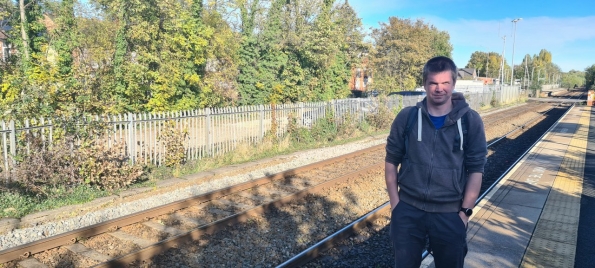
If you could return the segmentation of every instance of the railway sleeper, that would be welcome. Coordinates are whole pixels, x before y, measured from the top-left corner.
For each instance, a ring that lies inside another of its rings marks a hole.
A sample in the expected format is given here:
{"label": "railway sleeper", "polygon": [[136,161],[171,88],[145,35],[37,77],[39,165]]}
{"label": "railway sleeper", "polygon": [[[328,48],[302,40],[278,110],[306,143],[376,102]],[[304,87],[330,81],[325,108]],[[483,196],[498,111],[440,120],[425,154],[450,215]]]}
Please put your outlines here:
{"label": "railway sleeper", "polygon": [[74,253],[90,259],[95,260],[101,262],[105,262],[111,259],[111,257],[105,255],[93,249],[87,247],[80,243],[64,246],[65,248]]}
{"label": "railway sleeper", "polygon": [[247,191],[243,191],[236,194],[239,196],[244,197],[255,201],[260,204],[264,203],[268,203],[274,201],[275,199],[271,197],[262,195],[254,194],[251,193]]}
{"label": "railway sleeper", "polygon": [[34,258],[28,258],[19,262],[18,261],[18,265],[23,268],[47,268],[49,267],[38,260]]}
{"label": "railway sleeper", "polygon": [[148,240],[139,237],[134,235],[132,235],[122,231],[117,231],[108,233],[110,235],[118,239],[131,242],[137,245],[142,248],[144,248],[154,244],[154,243]]}
{"label": "railway sleeper", "polygon": [[172,235],[174,236],[177,235],[184,233],[182,230],[172,227],[167,226],[163,224],[158,223],[154,221],[146,221],[148,222],[143,222],[143,225],[148,227],[154,230]]}
{"label": "railway sleeper", "polygon": [[178,213],[175,213],[169,217],[180,222],[188,225],[201,226],[209,223],[210,222],[204,221],[202,221],[199,219],[192,218],[182,215]]}

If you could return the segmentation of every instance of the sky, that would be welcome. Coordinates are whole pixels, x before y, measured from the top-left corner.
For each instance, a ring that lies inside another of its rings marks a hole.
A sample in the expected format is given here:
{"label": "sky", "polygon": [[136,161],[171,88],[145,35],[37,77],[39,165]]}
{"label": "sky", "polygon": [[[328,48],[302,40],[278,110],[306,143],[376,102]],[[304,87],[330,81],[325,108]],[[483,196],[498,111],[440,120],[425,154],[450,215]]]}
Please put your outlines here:
{"label": "sky", "polygon": [[[465,67],[472,53],[476,51],[504,53],[509,65],[512,60],[515,65],[521,63],[525,54],[536,55],[542,48],[552,53],[552,62],[556,64],[565,72],[572,70],[584,71],[585,68],[595,64],[595,0],[476,0],[472,1],[466,0],[347,0],[361,19],[365,29],[380,28],[380,23],[388,23],[389,17],[416,19],[422,19],[425,23],[433,25],[441,31],[447,31],[450,35],[450,41],[453,46],[453,59],[459,68]],[[522,17],[516,24],[511,21]],[[514,44],[514,60],[513,57],[513,42]],[[504,46],[504,35],[506,43]]]}

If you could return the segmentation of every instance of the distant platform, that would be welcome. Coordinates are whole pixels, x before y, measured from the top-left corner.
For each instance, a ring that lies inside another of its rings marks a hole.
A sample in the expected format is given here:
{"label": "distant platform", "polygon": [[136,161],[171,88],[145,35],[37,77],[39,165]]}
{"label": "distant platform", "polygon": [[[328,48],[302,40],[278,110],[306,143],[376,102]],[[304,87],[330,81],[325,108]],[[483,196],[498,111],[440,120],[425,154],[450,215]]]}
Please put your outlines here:
{"label": "distant platform", "polygon": [[555,97],[547,97],[543,98],[528,98],[528,101],[535,102],[546,102],[565,103],[577,103],[586,102],[586,100],[582,99],[574,99]]}

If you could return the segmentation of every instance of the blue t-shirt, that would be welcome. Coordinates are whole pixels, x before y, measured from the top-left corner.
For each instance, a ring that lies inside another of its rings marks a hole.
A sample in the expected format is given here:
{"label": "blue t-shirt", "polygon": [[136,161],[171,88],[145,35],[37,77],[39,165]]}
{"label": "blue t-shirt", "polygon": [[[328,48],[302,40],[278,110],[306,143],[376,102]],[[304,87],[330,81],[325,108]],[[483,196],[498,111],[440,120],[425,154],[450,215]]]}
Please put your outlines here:
{"label": "blue t-shirt", "polygon": [[429,115],[431,120],[434,125],[436,129],[439,129],[444,125],[445,119],[447,115],[440,116],[436,117],[436,116]]}

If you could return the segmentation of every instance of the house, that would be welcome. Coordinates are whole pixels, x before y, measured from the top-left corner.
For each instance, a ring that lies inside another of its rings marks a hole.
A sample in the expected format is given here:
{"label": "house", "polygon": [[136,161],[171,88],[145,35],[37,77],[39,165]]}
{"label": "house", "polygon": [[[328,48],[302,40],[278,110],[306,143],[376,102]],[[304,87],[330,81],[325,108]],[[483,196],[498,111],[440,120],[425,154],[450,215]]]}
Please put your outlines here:
{"label": "house", "polygon": [[6,20],[0,20],[0,49],[1,47],[0,54],[0,62],[4,62],[8,60],[8,58],[13,51],[14,49],[10,43],[8,41],[9,37],[8,33],[11,29],[12,28],[8,25]]}
{"label": "house", "polygon": [[459,68],[458,71],[457,80],[475,80],[477,77],[477,72],[475,68]]}
{"label": "house", "polygon": [[351,91],[354,96],[358,97],[362,96],[363,92],[368,91],[368,86],[372,84],[373,81],[372,70],[369,66],[368,58],[364,57],[361,62],[361,63],[356,65],[352,67],[351,72],[351,76],[349,80],[349,87]]}
{"label": "house", "polygon": [[486,85],[491,85],[496,84],[497,79],[488,77],[477,77],[478,82],[479,81],[483,81],[483,84]]}

